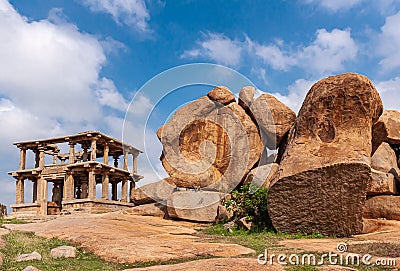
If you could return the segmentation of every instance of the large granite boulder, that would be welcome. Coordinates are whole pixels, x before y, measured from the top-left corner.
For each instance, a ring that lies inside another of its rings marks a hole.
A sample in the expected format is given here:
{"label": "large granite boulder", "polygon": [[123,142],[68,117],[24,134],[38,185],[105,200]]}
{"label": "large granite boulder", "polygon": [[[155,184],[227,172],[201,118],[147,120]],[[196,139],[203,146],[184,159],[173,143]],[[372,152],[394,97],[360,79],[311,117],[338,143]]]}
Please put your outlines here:
{"label": "large granite boulder", "polygon": [[362,232],[362,210],[366,194],[367,186],[371,181],[370,159],[372,148],[372,125],[377,121],[383,110],[382,102],[376,89],[368,78],[358,74],[349,73],[327,78],[316,83],[307,94],[297,118],[295,126],[291,129],[286,147],[281,159],[279,169],[270,186],[269,193],[269,213],[274,226],[279,231],[294,233],[299,231],[306,233],[319,232],[327,235],[346,236]]}
{"label": "large granite boulder", "polygon": [[260,129],[263,134],[263,141],[266,146],[270,149],[276,149],[286,134],[287,134],[294,124],[296,120],[296,113],[273,96],[273,95],[265,93],[261,95],[251,103],[250,108],[251,113]]}
{"label": "large granite boulder", "polygon": [[385,142],[383,142],[376,150],[371,158],[371,167],[376,170],[387,173],[389,172],[398,177],[400,170],[398,167],[396,154],[389,144]]}
{"label": "large granite boulder", "polygon": [[378,121],[374,124],[373,129],[373,153],[380,146],[381,142],[386,142],[390,144],[400,144],[400,112],[396,110],[384,110]]}
{"label": "large granite boulder", "polygon": [[400,196],[380,195],[382,196],[377,196],[367,199],[364,208],[364,215],[363,213],[364,218],[371,219],[384,218],[390,220],[400,220]]}
{"label": "large granite boulder", "polygon": [[219,216],[218,212],[221,201],[224,197],[224,195],[220,193],[212,191],[200,191],[188,190],[186,191],[180,191],[173,193],[167,202],[167,206],[168,216],[171,218],[176,218],[193,221],[202,222],[216,222]]}
{"label": "large granite boulder", "polygon": [[156,217],[167,218],[168,217],[167,212],[167,206],[160,203],[148,203],[150,204],[139,205],[141,206],[136,206],[124,212],[125,213],[133,215],[148,216],[152,216]]}
{"label": "large granite boulder", "polygon": [[136,188],[130,196],[131,200],[135,205],[139,205],[157,202],[161,202],[166,201],[169,197],[174,191],[176,187],[172,184],[173,182],[172,178],[166,178],[162,180],[154,183],[147,184],[140,187]]}
{"label": "large granite boulder", "polygon": [[368,184],[367,189],[367,195],[371,196],[372,195],[393,195],[397,194],[397,181],[394,176],[393,174],[379,171],[372,169],[371,170],[371,182]]}
{"label": "large granite boulder", "polygon": [[171,177],[176,178],[174,184],[179,187],[194,188],[204,188],[213,189],[223,192],[229,192],[236,187],[259,160],[263,149],[261,139],[257,127],[242,107],[236,103],[225,87],[218,87],[210,92],[207,97],[203,97],[178,109],[167,123],[158,130],[157,135],[163,146],[162,163],[165,169]]}

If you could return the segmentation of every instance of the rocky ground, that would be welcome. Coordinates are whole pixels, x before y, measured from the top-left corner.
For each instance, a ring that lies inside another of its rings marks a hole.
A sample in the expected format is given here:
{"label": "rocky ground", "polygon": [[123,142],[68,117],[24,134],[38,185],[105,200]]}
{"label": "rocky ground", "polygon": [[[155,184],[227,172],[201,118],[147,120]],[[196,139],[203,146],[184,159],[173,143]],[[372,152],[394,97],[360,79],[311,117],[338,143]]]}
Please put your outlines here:
{"label": "rocky ground", "polygon": [[[162,265],[130,270],[218,270],[284,270],[285,268],[276,264],[272,266],[264,266],[257,263],[255,251],[251,249],[235,244],[213,242],[199,234],[197,230],[204,225],[188,222],[164,220],[160,218],[140,216],[118,213],[110,213],[108,214],[79,215],[60,217],[54,220],[38,223],[14,225],[6,225],[7,229],[30,232],[35,232],[36,235],[48,238],[57,238],[71,242],[82,247],[86,250],[93,252],[106,260],[131,263],[140,262],[162,262],[174,260],[187,262],[175,264]],[[335,252],[338,243],[343,242],[349,246],[349,253],[354,245],[361,244],[376,244],[389,242],[400,246],[400,222],[396,221],[376,220],[370,220],[368,224],[371,233],[344,239],[331,238],[317,239],[284,239],[277,244],[279,252],[295,253],[315,252],[322,253]],[[341,267],[325,266],[323,270],[337,270]],[[0,228],[0,235],[9,231]],[[400,258],[396,258],[398,267],[400,263]],[[212,257],[209,259],[199,259],[199,258]]]}

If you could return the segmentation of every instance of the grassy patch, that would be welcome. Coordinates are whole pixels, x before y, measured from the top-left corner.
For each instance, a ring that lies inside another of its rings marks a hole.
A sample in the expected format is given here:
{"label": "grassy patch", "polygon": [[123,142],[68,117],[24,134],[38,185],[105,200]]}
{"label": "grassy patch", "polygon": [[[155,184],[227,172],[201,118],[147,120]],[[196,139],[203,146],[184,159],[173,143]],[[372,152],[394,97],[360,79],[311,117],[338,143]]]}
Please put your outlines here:
{"label": "grassy patch", "polygon": [[0,226],[6,224],[25,224],[29,223],[23,220],[12,218],[11,219],[7,218],[0,218]]}
{"label": "grassy patch", "polygon": [[391,258],[400,257],[400,245],[398,244],[386,242],[380,242],[378,243],[371,243],[361,244],[349,245],[348,250],[350,252],[360,254],[368,254],[379,257],[387,257]]}
{"label": "grassy patch", "polygon": [[[59,259],[55,260],[50,257],[50,250],[56,247],[64,245],[71,245],[66,242],[56,239],[47,239],[36,236],[32,233],[12,232],[9,234],[4,236],[4,238],[7,242],[6,247],[1,249],[0,252],[4,254],[5,260],[1,270],[8,271],[21,270],[30,265],[38,268],[44,271],[67,271],[78,270],[82,271],[107,270],[120,270],[134,267],[134,265],[128,264],[124,264],[110,263],[98,257],[92,253],[87,253],[77,248],[77,258],[73,259]],[[15,262],[15,258],[22,254],[34,252],[32,251],[36,251],[42,255],[43,261],[31,261],[19,263]]]}
{"label": "grassy patch", "polygon": [[303,265],[301,266],[292,266],[285,269],[285,270],[290,271],[316,271],[321,270],[318,267],[309,265]]}

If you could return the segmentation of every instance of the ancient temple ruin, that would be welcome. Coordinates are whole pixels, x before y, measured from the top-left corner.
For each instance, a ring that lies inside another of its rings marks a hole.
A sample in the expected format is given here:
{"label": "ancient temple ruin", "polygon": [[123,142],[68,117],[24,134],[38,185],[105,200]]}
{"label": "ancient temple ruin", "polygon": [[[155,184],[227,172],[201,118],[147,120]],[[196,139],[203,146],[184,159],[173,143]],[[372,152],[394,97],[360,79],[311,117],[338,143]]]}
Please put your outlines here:
{"label": "ancient temple ruin", "polygon": [[[16,204],[11,205],[14,216],[40,216],[74,212],[86,212],[95,213],[111,211],[127,208],[134,206],[130,201],[129,195],[135,188],[135,183],[143,177],[137,174],[137,158],[141,151],[116,139],[96,131],[89,131],[73,135],[14,143],[20,150],[20,162],[18,170],[9,172],[16,180]],[[30,202],[24,202],[28,196],[25,192],[26,181],[32,182],[32,193]],[[31,151],[32,161],[32,165],[27,163],[27,151]]]}

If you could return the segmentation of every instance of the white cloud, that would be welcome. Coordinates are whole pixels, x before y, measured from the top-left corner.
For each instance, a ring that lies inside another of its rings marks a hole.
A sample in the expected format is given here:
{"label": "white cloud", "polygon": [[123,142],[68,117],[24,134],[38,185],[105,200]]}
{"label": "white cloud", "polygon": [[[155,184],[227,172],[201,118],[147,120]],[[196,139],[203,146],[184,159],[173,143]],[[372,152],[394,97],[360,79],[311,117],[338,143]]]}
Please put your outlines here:
{"label": "white cloud", "polygon": [[149,32],[150,28],[148,22],[150,19],[150,15],[144,0],[83,0],[84,5],[88,6],[92,12],[100,12],[110,14],[117,23],[121,24],[121,20],[126,25],[135,27],[139,31],[143,33]]}
{"label": "white cloud", "polygon": [[351,36],[349,28],[346,30],[334,29],[330,32],[325,29],[319,29],[316,33],[317,37],[310,45],[302,49],[302,51],[298,53],[299,65],[306,69],[310,69],[314,72],[321,74],[332,72],[336,72],[344,69],[344,63],[355,59],[357,55],[358,51],[357,45]]}
{"label": "white cloud", "polygon": [[122,95],[122,94],[118,92],[114,84],[114,82],[106,78],[102,78],[98,83],[95,90],[98,100],[101,105],[110,107],[117,110],[125,112],[126,111],[128,107],[128,103]]}
{"label": "white cloud", "polygon": [[379,92],[384,105],[385,110],[386,109],[391,109],[400,110],[400,105],[398,101],[400,100],[400,77],[396,77],[396,78],[386,81],[377,82],[376,87]]}
{"label": "white cloud", "polygon": [[394,69],[400,67],[400,26],[399,28],[400,22],[400,11],[398,13],[392,16],[387,17],[385,23],[381,28],[381,32],[379,36],[378,42],[379,42],[378,46],[379,54],[384,58],[380,62],[381,68],[382,66],[383,71],[389,71]]}
{"label": "white cloud", "polygon": [[263,60],[263,62],[271,66],[273,69],[278,70],[286,71],[291,67],[297,64],[297,59],[288,52],[285,52],[281,50],[278,46],[273,44],[271,45],[263,45],[255,44],[254,48],[255,54]]}
{"label": "white cloud", "polygon": [[316,4],[330,11],[335,12],[342,10],[347,10],[354,7],[362,2],[362,0],[304,0],[305,3],[310,4]]}
{"label": "white cloud", "polygon": [[206,57],[218,63],[219,64],[236,67],[239,66],[241,55],[243,48],[242,49],[243,44],[239,41],[233,40],[220,33],[214,33],[210,32],[203,35],[203,39],[197,42],[198,48],[190,50],[185,51],[181,56],[183,58]]}
{"label": "white cloud", "polygon": [[307,93],[310,89],[311,87],[316,81],[312,80],[298,79],[292,84],[288,86],[288,94],[284,95],[280,93],[273,93],[274,96],[283,103],[289,107],[297,113],[299,110],[302,104]]}

